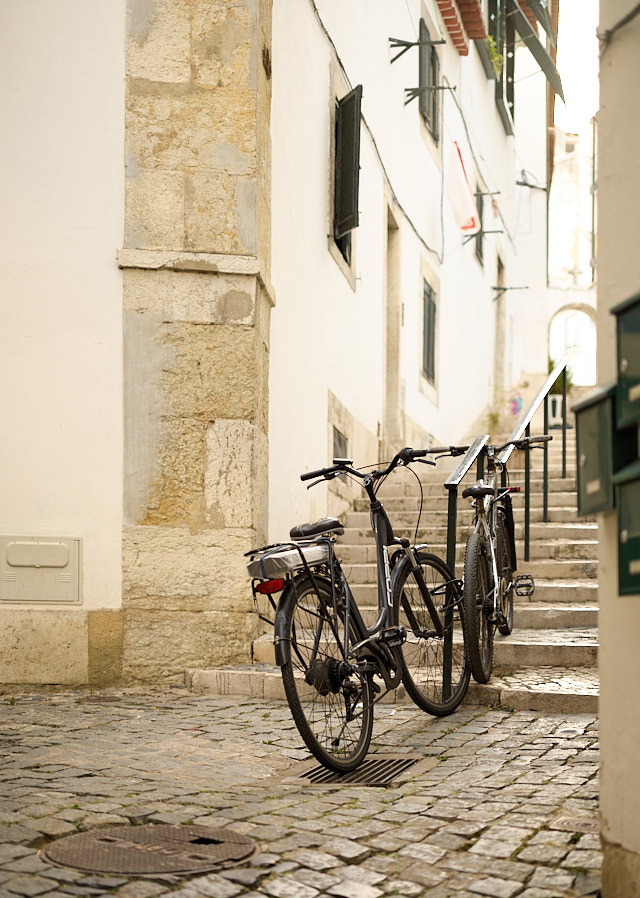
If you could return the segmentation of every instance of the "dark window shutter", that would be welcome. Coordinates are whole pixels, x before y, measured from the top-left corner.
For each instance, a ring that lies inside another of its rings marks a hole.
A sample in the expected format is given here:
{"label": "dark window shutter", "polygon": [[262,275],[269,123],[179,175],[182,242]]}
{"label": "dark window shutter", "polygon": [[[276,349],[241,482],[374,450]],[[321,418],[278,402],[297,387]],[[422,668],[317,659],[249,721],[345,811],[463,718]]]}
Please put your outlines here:
{"label": "dark window shutter", "polygon": [[359,158],[360,154],[360,128],[362,85],[358,86],[338,102],[336,113],[336,136],[334,214],[334,236],[337,240],[358,225]]}
{"label": "dark window shutter", "polygon": [[433,92],[426,89],[430,83],[430,65],[431,45],[424,43],[430,40],[430,35],[424,19],[420,19],[419,32],[419,87],[420,91],[419,96],[419,109],[422,116],[426,122],[430,122],[431,96]]}
{"label": "dark window shutter", "polygon": [[434,294],[432,289],[426,281],[424,281],[423,318],[423,374],[429,382],[435,383],[435,341],[436,319],[436,306]]}
{"label": "dark window shutter", "polygon": [[[432,112],[431,119],[431,131],[435,142],[439,141],[439,91],[435,90],[428,92],[432,95],[431,102],[431,108]],[[438,85],[440,76],[439,69],[440,65],[439,58],[436,47],[432,45],[431,50],[432,85]]]}
{"label": "dark window shutter", "polygon": [[475,247],[476,255],[480,262],[483,263],[483,218],[484,196],[480,188],[478,186],[475,197],[477,210],[480,223],[480,231],[475,236]]}

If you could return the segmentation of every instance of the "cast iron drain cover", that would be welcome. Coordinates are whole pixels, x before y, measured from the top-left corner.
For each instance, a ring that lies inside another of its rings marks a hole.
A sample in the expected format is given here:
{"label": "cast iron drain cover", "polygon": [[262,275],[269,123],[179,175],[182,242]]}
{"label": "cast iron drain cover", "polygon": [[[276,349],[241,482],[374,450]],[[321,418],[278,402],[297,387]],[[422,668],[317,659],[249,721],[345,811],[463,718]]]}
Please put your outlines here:
{"label": "cast iron drain cover", "polygon": [[336,773],[320,765],[315,766],[300,775],[304,778],[309,779],[312,784],[353,784],[373,786],[386,786],[396,777],[423,759],[422,758],[412,757],[397,758],[369,759],[364,761],[358,768],[348,773]]}
{"label": "cast iron drain cover", "polygon": [[196,873],[242,862],[254,853],[256,846],[252,840],[231,830],[192,825],[140,825],[136,826],[114,826],[76,834],[56,840],[43,848],[41,854],[46,861],[56,865],[74,868],[86,872],[115,873],[134,875],[169,873]]}

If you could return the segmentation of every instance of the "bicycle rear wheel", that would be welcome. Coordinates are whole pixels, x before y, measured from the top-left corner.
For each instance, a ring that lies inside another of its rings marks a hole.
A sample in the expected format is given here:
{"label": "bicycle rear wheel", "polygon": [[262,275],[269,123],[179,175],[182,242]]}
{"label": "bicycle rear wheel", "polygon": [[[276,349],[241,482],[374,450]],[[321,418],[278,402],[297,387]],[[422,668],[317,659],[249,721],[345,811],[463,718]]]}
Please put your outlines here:
{"label": "bicycle rear wheel", "polygon": [[465,651],[462,624],[463,610],[461,606],[459,589],[450,570],[442,559],[429,553],[417,552],[420,568],[431,598],[444,629],[444,636],[438,637],[431,617],[408,559],[402,559],[394,574],[394,621],[406,629],[407,639],[402,648],[402,680],[409,696],[421,709],[439,717],[453,713],[465,696],[470,678],[470,670]]}
{"label": "bicycle rear wheel", "polygon": [[489,618],[489,610],[486,606],[490,598],[490,584],[486,539],[478,533],[473,533],[468,538],[465,551],[463,599],[464,611],[463,623],[466,629],[466,643],[472,675],[478,683],[487,683],[491,675],[493,664],[494,632],[493,624]]}
{"label": "bicycle rear wheel", "polygon": [[515,565],[511,558],[512,553],[510,543],[510,539],[505,520],[505,510],[498,507],[496,518],[496,562],[499,579],[500,578],[499,591],[500,605],[499,609],[500,615],[496,626],[501,634],[507,636],[512,632],[514,616],[514,592],[513,577]]}
{"label": "bicycle rear wheel", "polygon": [[[291,595],[285,609],[285,628],[290,650],[289,659],[282,667],[284,689],[294,721],[307,747],[320,763],[336,772],[346,772],[354,769],[365,757],[370,743],[373,723],[373,691],[370,674],[361,674],[345,657],[344,616],[340,611],[334,617],[330,583],[316,577],[317,593],[309,578],[303,577],[293,582]],[[350,628],[350,645],[356,644],[358,638],[352,622]]]}

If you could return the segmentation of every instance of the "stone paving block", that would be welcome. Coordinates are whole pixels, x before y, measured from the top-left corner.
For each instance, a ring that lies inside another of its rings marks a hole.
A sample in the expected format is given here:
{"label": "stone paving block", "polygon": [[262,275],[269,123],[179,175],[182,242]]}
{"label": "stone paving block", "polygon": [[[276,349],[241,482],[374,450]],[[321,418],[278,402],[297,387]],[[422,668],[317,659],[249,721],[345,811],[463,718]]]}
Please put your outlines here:
{"label": "stone paving block", "polygon": [[302,869],[297,869],[295,875],[297,880],[316,889],[321,892],[327,889],[331,886],[337,885],[341,880],[336,876],[318,871],[304,868]]}
{"label": "stone paving block", "polygon": [[51,879],[33,875],[20,874],[13,877],[5,882],[3,888],[8,892],[28,898],[32,898],[52,891],[57,888],[57,883]]}
{"label": "stone paving block", "polygon": [[577,849],[569,853],[562,862],[562,866],[568,868],[578,868],[599,870],[602,863],[601,851],[591,850],[587,850]]}
{"label": "stone paving block", "polygon": [[280,878],[261,884],[261,890],[277,898],[314,898],[319,894],[318,890],[292,878]]}
{"label": "stone paving block", "polygon": [[326,890],[329,895],[339,896],[339,898],[377,898],[384,894],[382,890],[373,886],[363,883],[356,882],[351,880],[330,887]]}
{"label": "stone paving block", "polygon": [[198,893],[206,898],[234,898],[243,891],[242,885],[234,883],[215,874],[210,874],[204,877],[199,877],[190,881],[189,886],[193,887]]}
{"label": "stone paving block", "polygon": [[490,896],[490,898],[511,898],[522,891],[522,883],[490,877],[474,883],[468,887],[470,891],[481,895]]}
{"label": "stone paving block", "polygon": [[399,852],[401,856],[413,858],[422,861],[434,864],[446,855],[446,850],[442,848],[424,842],[408,846]]}
{"label": "stone paving block", "polygon": [[391,879],[386,882],[385,887],[385,891],[391,894],[399,895],[405,898],[414,898],[422,893],[422,886],[416,883],[411,882],[407,880],[397,879]]}
{"label": "stone paving block", "polygon": [[357,863],[368,857],[371,853],[371,849],[351,840],[335,838],[328,841],[324,842],[322,846],[323,850],[348,863]]}

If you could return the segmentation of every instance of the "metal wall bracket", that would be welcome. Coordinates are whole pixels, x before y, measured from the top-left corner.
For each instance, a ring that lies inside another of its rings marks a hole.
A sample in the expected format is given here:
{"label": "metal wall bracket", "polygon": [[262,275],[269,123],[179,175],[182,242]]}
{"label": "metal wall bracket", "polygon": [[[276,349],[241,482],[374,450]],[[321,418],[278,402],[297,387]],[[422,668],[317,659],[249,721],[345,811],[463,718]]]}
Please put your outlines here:
{"label": "metal wall bracket", "polygon": [[443,45],[447,42],[444,40],[406,41],[401,39],[389,38],[391,46],[394,49],[402,48],[391,60],[391,64],[399,58],[412,47],[421,46]]}

